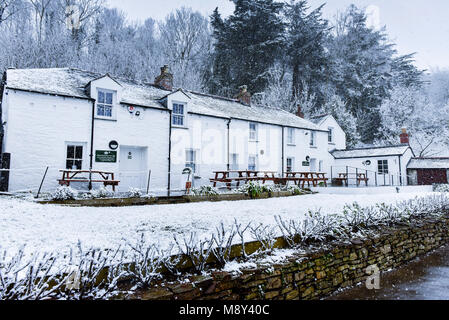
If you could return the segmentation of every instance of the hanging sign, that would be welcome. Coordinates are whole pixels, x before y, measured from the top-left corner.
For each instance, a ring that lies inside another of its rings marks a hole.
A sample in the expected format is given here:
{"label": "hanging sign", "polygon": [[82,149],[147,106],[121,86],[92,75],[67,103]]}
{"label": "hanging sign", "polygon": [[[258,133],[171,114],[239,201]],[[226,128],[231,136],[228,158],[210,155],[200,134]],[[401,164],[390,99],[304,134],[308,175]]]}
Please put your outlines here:
{"label": "hanging sign", "polygon": [[97,150],[95,156],[95,160],[96,162],[105,163],[116,163],[117,161],[117,152],[115,151],[109,151]]}

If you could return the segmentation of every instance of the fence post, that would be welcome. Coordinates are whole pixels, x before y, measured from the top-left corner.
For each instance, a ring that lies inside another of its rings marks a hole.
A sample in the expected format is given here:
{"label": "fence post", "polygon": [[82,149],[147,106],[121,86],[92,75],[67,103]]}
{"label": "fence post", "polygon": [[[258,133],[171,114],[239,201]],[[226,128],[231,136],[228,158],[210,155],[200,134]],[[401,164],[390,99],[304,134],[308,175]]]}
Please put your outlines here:
{"label": "fence post", "polygon": [[375,177],[375,184],[377,188],[378,186],[378,172],[376,172],[374,173]]}
{"label": "fence post", "polygon": [[146,194],[148,195],[149,193],[149,188],[151,179],[151,175],[152,171],[150,169],[149,172],[147,186]]}
{"label": "fence post", "polygon": [[356,184],[358,188],[359,186],[359,181],[358,172],[358,168],[356,168]]}
{"label": "fence post", "polygon": [[47,166],[43,177],[38,190],[37,194],[35,198],[38,199],[40,194],[41,190],[42,187],[48,171],[49,167]]}
{"label": "fence post", "polygon": [[349,187],[349,168],[350,167],[346,166],[346,187]]}

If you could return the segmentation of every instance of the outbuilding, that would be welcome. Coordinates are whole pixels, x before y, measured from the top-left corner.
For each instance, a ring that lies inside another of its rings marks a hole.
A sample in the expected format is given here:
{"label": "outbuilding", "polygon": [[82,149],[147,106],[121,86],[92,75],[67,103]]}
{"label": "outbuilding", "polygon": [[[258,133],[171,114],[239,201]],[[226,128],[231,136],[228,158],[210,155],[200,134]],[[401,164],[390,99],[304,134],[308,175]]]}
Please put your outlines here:
{"label": "outbuilding", "polygon": [[447,184],[449,181],[449,158],[412,158],[409,163],[407,167],[408,177],[408,183],[411,185],[422,185],[443,184]]}

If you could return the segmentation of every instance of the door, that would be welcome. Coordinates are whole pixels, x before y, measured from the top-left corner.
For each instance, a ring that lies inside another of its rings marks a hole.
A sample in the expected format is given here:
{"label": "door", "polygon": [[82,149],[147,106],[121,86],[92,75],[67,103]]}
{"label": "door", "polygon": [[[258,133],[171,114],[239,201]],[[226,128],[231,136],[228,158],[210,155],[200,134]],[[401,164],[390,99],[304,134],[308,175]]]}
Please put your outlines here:
{"label": "door", "polygon": [[147,174],[147,148],[141,147],[121,146],[120,151],[120,171],[119,178],[120,182],[119,187],[120,191],[125,192],[130,188],[146,189],[145,183],[146,183]]}
{"label": "door", "polygon": [[317,159],[311,159],[310,162],[310,172],[317,172]]}
{"label": "door", "polygon": [[446,169],[421,169],[419,170],[418,171],[418,184],[421,185],[444,184],[448,183],[447,173]]}

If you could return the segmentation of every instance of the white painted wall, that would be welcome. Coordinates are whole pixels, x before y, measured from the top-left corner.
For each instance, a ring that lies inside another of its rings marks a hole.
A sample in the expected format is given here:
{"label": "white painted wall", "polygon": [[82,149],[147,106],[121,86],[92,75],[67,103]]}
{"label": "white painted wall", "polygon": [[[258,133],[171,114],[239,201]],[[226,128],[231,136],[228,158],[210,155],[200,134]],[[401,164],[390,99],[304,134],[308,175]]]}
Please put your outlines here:
{"label": "white painted wall", "polygon": [[[60,177],[59,169],[65,169],[66,153],[66,142],[84,143],[86,147],[83,153],[83,169],[89,169],[90,139],[92,102],[87,100],[68,98],[8,90],[8,96],[7,113],[8,113],[4,151],[11,153],[11,165],[10,190],[14,191],[28,189],[37,190],[46,166],[51,166],[44,187],[44,192],[53,190],[58,186],[57,181]],[[130,114],[125,106],[115,104],[117,121],[95,120],[95,135],[94,150],[109,150],[109,142],[114,139],[123,145],[148,147],[148,158],[147,169],[152,171],[151,190],[167,189],[168,155],[168,133],[169,113],[162,110],[143,108],[137,108],[141,113],[140,117]],[[119,162],[113,164],[99,163],[94,163],[94,170],[102,170],[116,172],[116,180],[119,175]],[[121,191],[126,191],[129,186],[121,186]],[[147,178],[148,172],[141,172]],[[120,159],[120,148],[118,151]]]}

